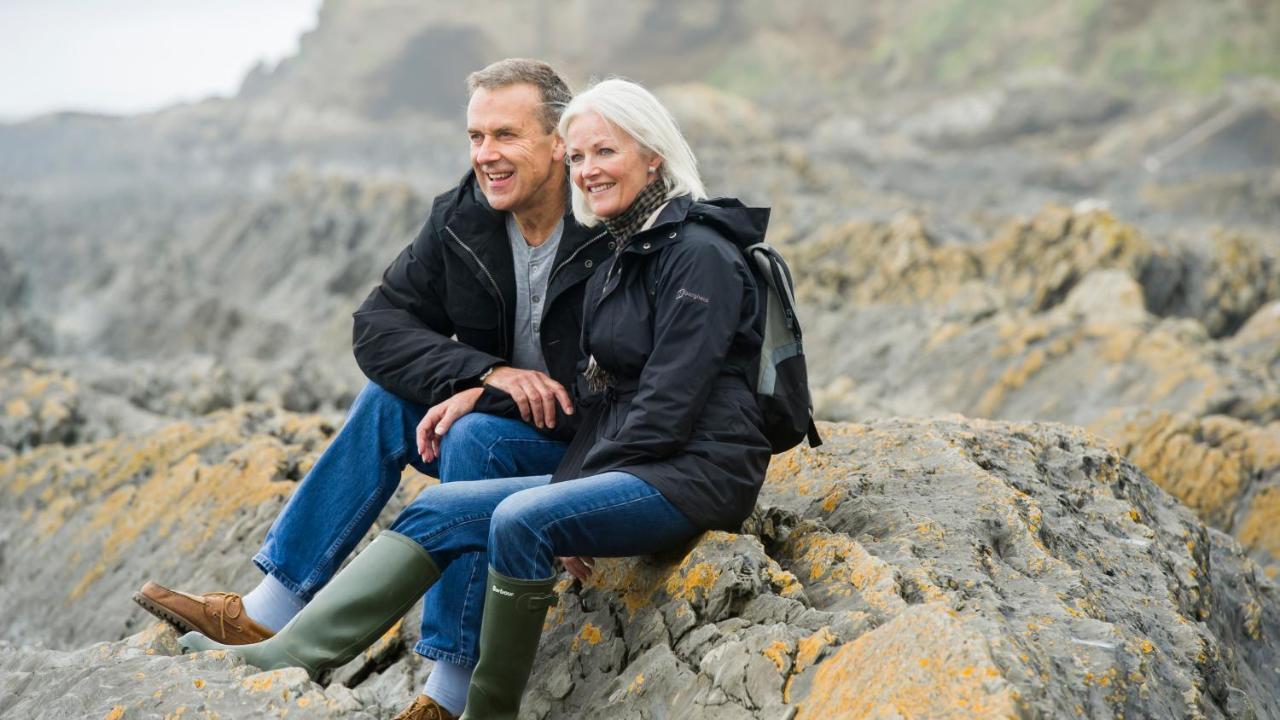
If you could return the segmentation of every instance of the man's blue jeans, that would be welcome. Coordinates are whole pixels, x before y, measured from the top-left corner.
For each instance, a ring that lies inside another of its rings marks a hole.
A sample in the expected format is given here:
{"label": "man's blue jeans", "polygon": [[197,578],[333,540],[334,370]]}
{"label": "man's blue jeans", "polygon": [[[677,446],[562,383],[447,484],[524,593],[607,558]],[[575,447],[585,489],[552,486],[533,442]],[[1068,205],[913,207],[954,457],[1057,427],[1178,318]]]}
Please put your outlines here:
{"label": "man's blue jeans", "polygon": [[440,568],[449,568],[487,547],[490,565],[501,574],[515,579],[540,580],[553,576],[556,556],[622,557],[647,554],[677,547],[697,534],[698,529],[654,488],[638,478],[625,472],[608,472],[578,480],[549,484],[550,475],[478,481],[428,487],[389,528],[422,544]]}
{"label": "man's blue jeans", "polygon": [[[343,427],[301,483],[270,530],[261,551],[253,558],[256,565],[308,601],[331,577],[368,530],[398,486],[406,464],[446,482],[552,473],[567,446],[546,438],[521,421],[474,413],[460,418],[443,438],[439,460],[424,464],[416,451],[415,430],[427,409],[369,383],[354,401]],[[478,660],[478,635],[487,575],[483,546],[450,566],[425,597],[421,638],[414,651],[427,657],[470,668]]]}

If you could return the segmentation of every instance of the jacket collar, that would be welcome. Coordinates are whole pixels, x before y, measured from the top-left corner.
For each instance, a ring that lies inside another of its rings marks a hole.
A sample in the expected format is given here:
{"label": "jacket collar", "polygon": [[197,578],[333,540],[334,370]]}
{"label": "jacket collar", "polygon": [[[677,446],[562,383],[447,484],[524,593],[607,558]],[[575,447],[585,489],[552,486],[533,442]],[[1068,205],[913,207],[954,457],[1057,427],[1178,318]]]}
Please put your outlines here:
{"label": "jacket collar", "polygon": [[764,241],[770,213],[769,208],[751,208],[734,198],[718,198],[695,201],[687,194],[672,199],[661,211],[651,227],[636,234],[626,248],[626,252],[645,254],[655,252],[668,244],[679,241],[682,236],[682,227],[687,220],[695,220],[712,226],[727,239],[744,250],[751,245]]}
{"label": "jacket collar", "polygon": [[[456,188],[446,220],[446,225],[466,241],[473,237],[478,244],[487,246],[498,245],[498,248],[488,247],[485,255],[502,254],[499,249],[509,249],[506,233],[506,213],[495,210],[490,206],[472,170],[468,171]],[[579,246],[600,234],[599,229],[583,227],[574,219],[567,189],[566,196],[563,232],[555,261],[556,266],[575,251]],[[481,248],[473,248],[479,253]]]}

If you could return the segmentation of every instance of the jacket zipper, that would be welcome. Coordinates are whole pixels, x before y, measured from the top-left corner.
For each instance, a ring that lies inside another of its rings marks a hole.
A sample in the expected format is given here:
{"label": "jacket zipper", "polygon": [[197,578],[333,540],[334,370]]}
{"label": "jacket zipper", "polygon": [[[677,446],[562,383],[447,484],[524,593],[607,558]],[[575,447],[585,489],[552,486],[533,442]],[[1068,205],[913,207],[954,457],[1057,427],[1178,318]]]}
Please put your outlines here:
{"label": "jacket zipper", "polygon": [[446,230],[455,242],[469,254],[487,277],[492,286],[500,307],[500,327],[503,351],[501,355],[505,357],[509,355],[508,342],[508,334],[506,328],[506,317],[505,302],[500,289],[493,275],[471,248],[458,237],[451,227],[446,226]]}

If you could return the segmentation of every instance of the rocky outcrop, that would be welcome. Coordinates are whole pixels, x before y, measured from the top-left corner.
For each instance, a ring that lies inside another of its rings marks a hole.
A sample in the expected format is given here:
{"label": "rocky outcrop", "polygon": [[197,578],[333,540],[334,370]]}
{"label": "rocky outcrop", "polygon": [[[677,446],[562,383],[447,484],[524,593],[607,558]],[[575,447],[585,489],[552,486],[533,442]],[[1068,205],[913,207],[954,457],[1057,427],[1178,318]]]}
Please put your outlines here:
{"label": "rocky outcrop", "polygon": [[[529,691],[524,717],[720,718],[1129,716],[1244,718],[1280,713],[1280,686],[1271,672],[1280,635],[1277,590],[1233,539],[1204,525],[1120,456],[1083,431],[1063,426],[952,419],[823,426],[827,445],[776,457],[758,507],[741,534],[709,533],[688,547],[655,557],[600,561],[589,583],[562,582]],[[261,673],[215,654],[174,657],[174,636],[128,602],[130,590],[148,576],[184,587],[243,587],[253,579],[247,557],[331,429],[316,419],[246,406],[134,441],[36,449],[0,464],[3,523],[3,541],[5,634],[11,645],[0,656],[0,711],[32,718],[177,713],[183,707],[226,716],[378,717],[407,701],[427,668],[406,648],[414,632],[407,622],[328,686],[315,685],[295,670]]]}
{"label": "rocky outcrop", "polygon": [[845,419],[954,412],[1001,419],[1048,419],[1089,426],[1112,441],[1167,490],[1201,513],[1207,522],[1242,539],[1259,563],[1272,568],[1278,541],[1265,509],[1271,462],[1263,457],[1275,443],[1280,412],[1280,325],[1277,321],[1275,255],[1264,239],[1215,232],[1195,246],[1159,244],[1101,210],[1046,208],[1029,220],[1010,223],[989,242],[973,245],[939,242],[919,220],[906,216],[891,223],[851,223],[790,248],[800,296],[814,309],[805,316],[818,414]]}
{"label": "rocky outcrop", "polygon": [[1115,411],[1093,423],[1091,429],[1113,442],[1156,483],[1183,502],[1207,522],[1236,536],[1273,580],[1280,574],[1280,421],[1260,426],[1224,416],[1193,417],[1182,413],[1145,411]]}
{"label": "rocky outcrop", "polygon": [[21,365],[9,358],[0,357],[0,376],[4,382],[0,384],[0,454],[44,444],[71,442],[76,438],[80,417],[78,409],[78,384],[68,376],[42,371]]}

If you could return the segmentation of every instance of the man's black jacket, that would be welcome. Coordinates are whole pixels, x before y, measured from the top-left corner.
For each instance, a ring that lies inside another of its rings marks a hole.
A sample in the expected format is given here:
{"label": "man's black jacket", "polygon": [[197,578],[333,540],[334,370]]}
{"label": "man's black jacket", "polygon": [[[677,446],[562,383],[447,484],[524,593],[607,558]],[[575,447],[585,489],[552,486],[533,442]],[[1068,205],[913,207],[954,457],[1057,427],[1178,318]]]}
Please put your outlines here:
{"label": "man's black jacket", "polygon": [[[354,314],[353,343],[356,362],[370,380],[401,397],[430,407],[478,383],[478,377],[489,367],[511,361],[516,294],[514,268],[504,215],[489,206],[470,172],[456,188],[437,197],[424,228],[386,270],[380,283]],[[577,224],[566,207],[564,229],[548,285],[540,328],[542,349],[550,377],[572,389],[579,355],[583,291],[588,276],[612,252],[611,239],[603,229],[588,230]],[[555,436],[567,439],[570,428],[558,422]]]}

